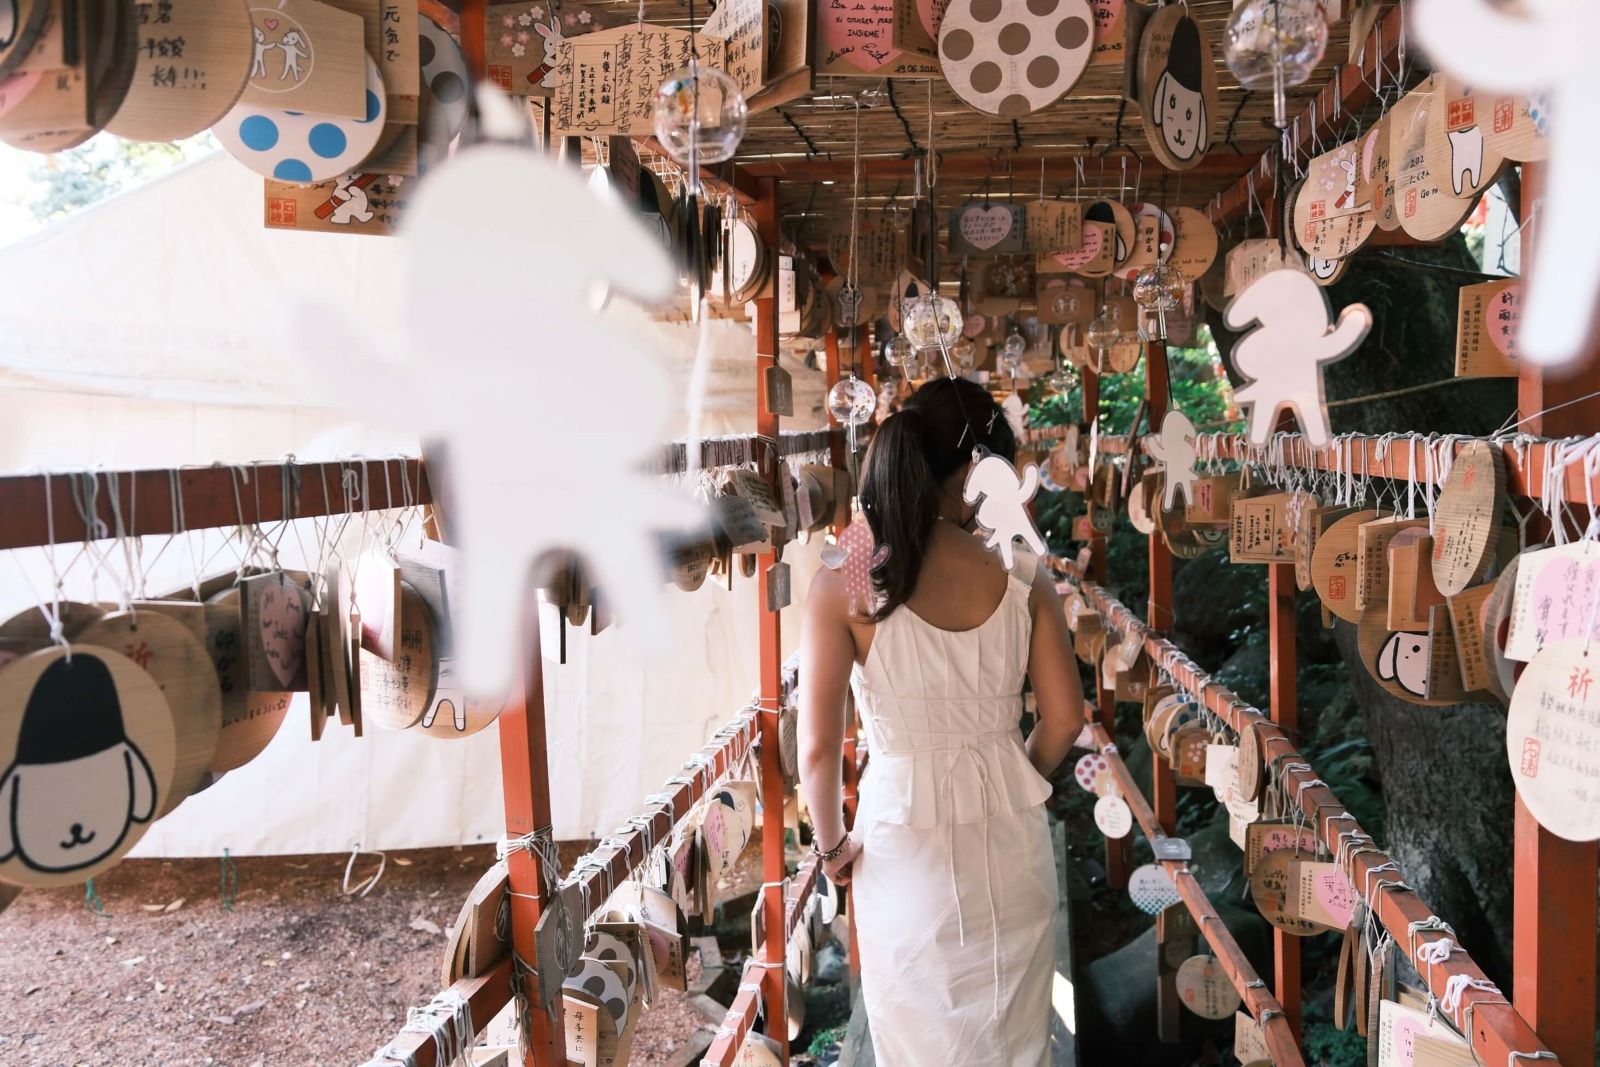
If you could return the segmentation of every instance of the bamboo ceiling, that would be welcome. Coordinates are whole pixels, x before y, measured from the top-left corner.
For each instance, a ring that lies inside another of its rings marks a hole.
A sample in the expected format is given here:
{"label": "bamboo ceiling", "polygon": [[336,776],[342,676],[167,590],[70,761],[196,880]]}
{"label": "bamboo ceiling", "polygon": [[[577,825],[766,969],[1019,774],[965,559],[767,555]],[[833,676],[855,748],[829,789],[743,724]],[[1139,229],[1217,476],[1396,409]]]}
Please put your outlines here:
{"label": "bamboo ceiling", "polygon": [[[831,230],[849,225],[855,96],[861,96],[862,217],[895,204],[908,206],[913,191],[912,160],[933,147],[939,162],[936,206],[941,219],[957,204],[977,198],[1032,200],[1040,196],[1042,159],[1045,197],[1072,196],[1076,190],[1076,158],[1084,158],[1084,196],[1146,196],[1169,203],[1200,207],[1243,175],[1280,136],[1272,126],[1271,92],[1244,90],[1221,60],[1221,41],[1233,0],[1187,0],[1191,13],[1204,24],[1215,46],[1221,102],[1218,138],[1200,166],[1185,173],[1167,172],[1150,154],[1136,105],[1122,103],[1123,65],[1090,66],[1072,93],[1050,107],[1015,121],[988,116],[967,106],[942,79],[818,77],[814,93],[752,116],[735,162],[751,174],[779,177],[784,230],[805,245],[822,246]],[[1308,84],[1290,90],[1290,116],[1295,116],[1349,55],[1349,22],[1335,23],[1323,62]],[[647,22],[677,26],[691,26],[689,0],[645,0],[642,9]],[[633,19],[641,9],[637,2],[615,0],[615,20]],[[693,24],[702,23],[711,6],[695,0]]]}

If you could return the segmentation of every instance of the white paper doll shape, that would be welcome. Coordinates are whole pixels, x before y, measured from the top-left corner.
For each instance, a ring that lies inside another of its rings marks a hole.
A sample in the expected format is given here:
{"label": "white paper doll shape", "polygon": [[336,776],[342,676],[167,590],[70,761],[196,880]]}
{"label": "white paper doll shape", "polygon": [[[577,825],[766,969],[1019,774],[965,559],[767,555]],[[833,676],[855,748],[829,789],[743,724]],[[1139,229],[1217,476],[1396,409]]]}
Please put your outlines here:
{"label": "white paper doll shape", "polygon": [[1230,358],[1237,372],[1250,383],[1235,392],[1235,402],[1250,407],[1249,439],[1257,448],[1268,443],[1281,409],[1289,406],[1311,445],[1327,445],[1330,435],[1323,391],[1323,367],[1348,357],[1367,336],[1373,319],[1365,304],[1345,307],[1335,323],[1327,296],[1311,275],[1298,269],[1279,269],[1265,274],[1237,296],[1227,308],[1225,319],[1229,329],[1242,330],[1255,325],[1234,347]]}
{"label": "white paper doll shape", "polygon": [[1552,117],[1545,187],[1539,217],[1530,221],[1536,241],[1518,342],[1519,357],[1544,367],[1565,365],[1581,354],[1590,330],[1593,308],[1600,291],[1600,232],[1592,225],[1590,202],[1594,176],[1600,172],[1600,80],[1594,71],[1594,47],[1600,36],[1600,5],[1588,0],[1529,0],[1518,14],[1485,0],[1415,0],[1406,15],[1436,66],[1479,90],[1546,97]]}
{"label": "white paper doll shape", "polygon": [[1196,432],[1191,420],[1179,410],[1170,410],[1164,418],[1158,437],[1150,441],[1148,447],[1151,454],[1162,466],[1164,489],[1162,510],[1168,512],[1174,509],[1177,493],[1181,490],[1186,505],[1193,503],[1192,486],[1196,478]]}
{"label": "white paper doll shape", "polygon": [[1397,632],[1390,635],[1380,651],[1377,663],[1377,671],[1379,679],[1397,684],[1406,691],[1420,698],[1426,697],[1432,639],[1426,634]]}
{"label": "white paper doll shape", "polygon": [[15,858],[32,870],[56,874],[90,868],[118,850],[133,824],[148,822],[155,813],[158,787],[148,760],[127,735],[115,683],[105,663],[97,656],[81,652],[54,660],[39,676],[25,706],[13,762],[0,776],[0,863]]}
{"label": "white paper doll shape", "polygon": [[[505,693],[515,677],[526,583],[531,566],[557,549],[578,552],[620,617],[637,626],[646,647],[666,647],[659,600],[662,577],[656,531],[689,527],[698,520],[689,500],[646,471],[667,435],[671,389],[659,367],[592,306],[593,282],[653,304],[670,296],[674,274],[667,256],[630,213],[597,198],[577,171],[519,146],[487,144],[462,151],[421,181],[407,214],[401,299],[411,350],[405,367],[379,360],[372,342],[356,336],[339,314],[326,307],[303,308],[301,345],[335,377],[342,392],[370,419],[408,428],[442,447],[454,540],[460,550],[457,646],[464,686],[471,693]],[[509,211],[498,192],[508,191],[557,208],[547,212]],[[604,419],[596,424],[582,398],[595,396],[603,383]],[[485,264],[513,264],[517,271],[489,270]]]}
{"label": "white paper doll shape", "polygon": [[1016,438],[1020,441],[1025,432],[1026,405],[1018,394],[1013,392],[1004,399],[1001,404],[1002,411]]}
{"label": "white paper doll shape", "polygon": [[982,457],[972,468],[963,486],[963,500],[969,504],[977,504],[976,523],[989,534],[985,546],[998,552],[1007,571],[1015,568],[1014,541],[1021,538],[1036,555],[1046,555],[1046,546],[1027,507],[1039,488],[1039,471],[1036,465],[1027,465],[1020,480],[1014,467],[1002,457],[993,454]]}

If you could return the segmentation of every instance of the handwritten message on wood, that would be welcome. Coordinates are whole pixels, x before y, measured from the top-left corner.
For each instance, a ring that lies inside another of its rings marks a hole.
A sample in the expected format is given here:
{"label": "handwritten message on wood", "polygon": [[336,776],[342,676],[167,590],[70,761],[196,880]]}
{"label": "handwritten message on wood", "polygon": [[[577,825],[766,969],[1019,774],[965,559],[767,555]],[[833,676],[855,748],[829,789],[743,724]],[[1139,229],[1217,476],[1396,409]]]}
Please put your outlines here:
{"label": "handwritten message on wood", "polygon": [[[653,100],[657,87],[672,74],[688,65],[691,58],[691,34],[687,31],[647,23],[591,33],[560,44],[557,53],[558,78],[554,101],[554,124],[558,135],[612,134],[641,137],[653,132]],[[701,66],[723,67],[724,42],[701,36],[697,43]]]}

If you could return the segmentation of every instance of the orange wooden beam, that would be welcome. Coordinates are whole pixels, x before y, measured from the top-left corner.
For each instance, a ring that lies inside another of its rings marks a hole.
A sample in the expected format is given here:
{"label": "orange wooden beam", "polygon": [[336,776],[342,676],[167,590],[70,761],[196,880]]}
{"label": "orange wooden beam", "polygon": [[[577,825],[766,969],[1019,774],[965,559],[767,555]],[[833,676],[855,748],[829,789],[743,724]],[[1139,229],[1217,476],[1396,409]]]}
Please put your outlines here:
{"label": "orange wooden beam", "polygon": [[[1285,795],[1299,807],[1325,848],[1337,855],[1354,886],[1365,896],[1370,889],[1375,917],[1413,960],[1416,947],[1440,934],[1413,934],[1413,927],[1436,917],[1432,909],[1404,883],[1404,875],[1391,856],[1375,849],[1337,849],[1341,834],[1359,835],[1371,840],[1277,724],[1206,674],[1175,645],[1145,629],[1144,624],[1104,588],[1084,578],[1073,562],[1054,559],[1052,565],[1078,581],[1085,598],[1116,628],[1143,631],[1146,651],[1179,687],[1213,711],[1236,732],[1256,728],[1268,766],[1278,768]],[[1520,1012],[1493,989],[1466,988],[1450,1021],[1467,1036],[1480,1063],[1507,1063],[1512,1053],[1547,1053],[1546,1063],[1587,1064],[1592,1061],[1557,1058]],[[1418,968],[1424,984],[1436,997],[1443,997],[1450,979],[1458,975],[1487,984],[1487,978],[1462,945],[1446,962]],[[1593,896],[1582,925],[1594,928]]]}
{"label": "orange wooden beam", "polygon": [[[1407,440],[1390,441],[1385,449],[1377,436],[1337,435],[1331,444],[1321,449],[1311,447],[1303,438],[1278,436],[1286,465],[1299,469],[1331,471],[1337,466],[1379,478],[1405,480],[1412,476],[1420,484],[1438,484],[1438,477],[1430,477],[1420,444],[1414,449]],[[1547,439],[1503,449],[1507,472],[1506,492],[1516,497],[1540,497],[1548,462]],[[1585,505],[1590,496],[1600,500],[1600,473],[1591,480],[1585,476],[1582,462],[1567,465],[1559,480],[1566,502]],[[1241,460],[1250,457],[1264,458],[1266,450],[1252,450],[1243,435],[1219,435],[1217,453],[1219,459]],[[1107,454],[1127,454],[1131,447],[1143,447],[1143,436],[1135,445],[1124,435],[1100,438],[1100,452]],[[1461,438],[1453,444],[1457,454],[1472,438]],[[1582,433],[1593,433],[1600,424],[1592,421]],[[1413,474],[1413,455],[1418,460]]]}
{"label": "orange wooden beam", "polygon": [[[474,1033],[481,1033],[511,999],[512,961],[506,957],[478,978],[457,980],[450,988],[468,1002]],[[396,1036],[386,1048],[391,1060],[411,1064],[415,1067],[441,1067],[437,1058],[437,1044],[431,1033],[405,1032]]]}
{"label": "orange wooden beam", "polygon": [[[779,1044],[782,1061],[787,1065],[789,1056],[785,1012],[786,983],[782,966],[786,953],[784,903],[781,889],[786,873],[784,848],[786,789],[780,761],[779,718],[782,696],[782,636],[780,612],[769,609],[773,573],[781,546],[776,545],[759,557],[757,574],[762,818],[762,864],[764,888],[761,892],[766,938],[762,985],[770,1036]],[[759,436],[777,440],[781,419],[770,410],[765,370],[778,365],[778,306],[775,294],[756,299],[756,431]],[[761,178],[754,213],[759,237],[769,248],[776,248],[780,241],[778,182]],[[783,466],[776,462],[766,465],[762,473],[774,482]]]}

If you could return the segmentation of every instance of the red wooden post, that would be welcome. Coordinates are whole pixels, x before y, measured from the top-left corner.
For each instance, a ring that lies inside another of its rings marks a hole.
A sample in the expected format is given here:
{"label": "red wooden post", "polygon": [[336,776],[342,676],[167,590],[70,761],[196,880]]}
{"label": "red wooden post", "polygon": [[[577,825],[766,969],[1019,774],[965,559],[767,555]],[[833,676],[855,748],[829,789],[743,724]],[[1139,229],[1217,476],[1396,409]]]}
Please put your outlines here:
{"label": "red wooden post", "polygon": [[[1594,1064],[1597,946],[1595,907],[1600,851],[1595,842],[1569,842],[1541,828],[1518,796],[1515,802],[1514,839],[1513,998],[1515,1008],[1564,1064]],[[1542,412],[1600,390],[1600,359],[1592,346],[1579,370],[1560,379],[1525,364],[1520,368],[1518,399],[1523,432],[1550,437],[1593,433],[1600,424],[1600,398],[1593,397],[1547,413]],[[1543,177],[1541,164],[1522,165],[1523,264],[1532,260],[1533,215]],[[1583,308],[1573,307],[1572,314],[1584,314]]]}
{"label": "red wooden post", "polygon": [[[1131,868],[1131,838],[1108,839],[1106,843],[1106,862],[1107,884],[1114,889],[1126,889]],[[1103,584],[1108,580],[1107,541],[1105,535],[1091,528],[1089,541],[1090,559],[1087,574],[1091,580]],[[1111,736],[1116,736],[1115,702],[1114,692],[1101,688],[1101,671],[1094,669],[1094,677],[1096,718]],[[1085,366],[1080,377],[1083,399],[1083,423],[1091,427],[1100,412],[1098,374]]]}
{"label": "red wooden post", "polygon": [[[1147,624],[1153,631],[1164,632],[1171,628],[1173,554],[1162,537],[1152,534],[1147,540],[1148,584]],[[1146,410],[1152,431],[1159,427],[1169,408],[1169,369],[1165,342],[1152,342],[1145,347]],[[1151,770],[1151,808],[1163,831],[1170,835],[1176,833],[1176,777],[1171,765],[1152,753]],[[1182,1008],[1176,985],[1176,972],[1163,973],[1158,989],[1158,1034],[1163,1041],[1176,1042],[1180,1037]],[[1133,463],[1138,453],[1138,425],[1129,428],[1130,442],[1128,462]],[[1165,959],[1166,947],[1162,941],[1156,951]],[[1164,931],[1164,923],[1157,929]]]}
{"label": "red wooden post", "polygon": [[[1268,565],[1269,601],[1270,716],[1272,720],[1293,737],[1298,727],[1296,629],[1296,598],[1298,590],[1293,564]],[[1301,1032],[1301,939],[1274,929],[1274,979],[1276,995],[1297,1038]]]}
{"label": "red wooden post", "polygon": [[[779,1044],[784,1064],[788,1062],[785,970],[786,946],[783,883],[786,874],[784,848],[786,792],[779,751],[778,711],[781,700],[782,643],[780,612],[768,609],[772,569],[779,561],[777,551],[768,551],[759,558],[757,587],[758,609],[762,819],[763,914],[765,930],[765,967],[762,974],[767,1035]],[[776,442],[780,429],[778,416],[770,411],[764,370],[778,363],[778,308],[775,294],[756,299],[756,433]],[[758,196],[754,209],[758,234],[767,247],[775,248],[779,245],[778,193],[776,179],[758,179]],[[776,453],[767,453],[770,462],[778,463]],[[776,468],[765,472],[775,477]]]}
{"label": "red wooden post", "polygon": [[[542,667],[537,598],[531,598],[523,624],[529,648],[522,699],[510,701],[497,719],[501,760],[507,838],[539,832],[549,835],[551,823]],[[536,960],[535,931],[547,903],[546,878],[540,858],[527,850],[512,851],[507,859],[512,941],[516,955],[531,964]],[[549,1067],[566,1062],[566,1051],[559,997],[553,1019],[538,1007],[541,1002],[538,980],[530,977],[523,992],[532,1006],[523,1063],[527,1067]],[[551,880],[560,876],[558,871],[549,873]]]}

